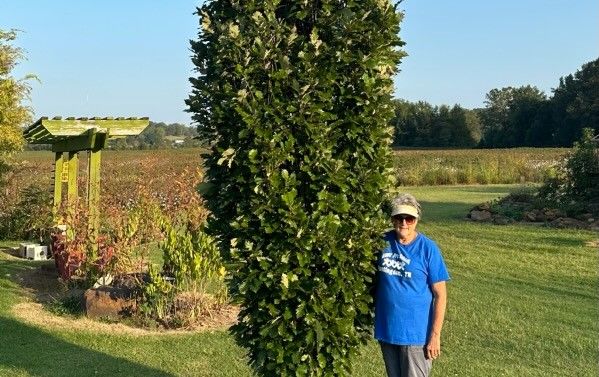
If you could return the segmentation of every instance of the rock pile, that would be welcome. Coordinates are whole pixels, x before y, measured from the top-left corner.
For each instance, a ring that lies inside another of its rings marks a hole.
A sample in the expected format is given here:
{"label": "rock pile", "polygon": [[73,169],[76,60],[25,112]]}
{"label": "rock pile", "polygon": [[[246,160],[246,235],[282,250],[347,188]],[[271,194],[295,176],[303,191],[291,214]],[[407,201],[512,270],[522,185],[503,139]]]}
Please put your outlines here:
{"label": "rock pile", "polygon": [[590,230],[599,231],[599,216],[595,216],[590,213],[583,213],[574,217],[569,217],[564,213],[557,209],[553,208],[534,208],[532,204],[527,202],[520,202],[507,200],[496,204],[492,204],[488,202],[478,205],[472,208],[467,215],[467,219],[479,222],[487,222],[502,225],[518,222],[547,225],[552,227],[563,228],[589,229]]}

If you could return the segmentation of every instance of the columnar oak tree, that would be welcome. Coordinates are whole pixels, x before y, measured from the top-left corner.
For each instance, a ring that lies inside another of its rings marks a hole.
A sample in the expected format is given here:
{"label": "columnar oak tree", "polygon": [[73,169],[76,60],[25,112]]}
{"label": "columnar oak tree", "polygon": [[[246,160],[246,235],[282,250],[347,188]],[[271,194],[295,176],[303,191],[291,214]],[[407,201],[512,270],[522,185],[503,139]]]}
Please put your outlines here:
{"label": "columnar oak tree", "polygon": [[207,228],[218,236],[230,263],[231,293],[240,300],[241,310],[234,332],[239,343],[248,348],[252,367],[260,375],[344,375],[349,373],[350,357],[370,334],[372,299],[369,293],[380,236],[386,224],[381,207],[391,182],[392,159],[390,154],[391,130],[387,124],[393,114],[391,105],[392,77],[403,54],[399,49],[402,43],[398,36],[401,15],[388,0],[345,1],[337,0],[302,1],[298,0],[213,0],[198,9],[202,27],[197,41],[192,42],[193,60],[199,75],[191,79],[193,90],[187,102],[201,136],[210,142],[210,153],[205,156],[206,180],[202,190],[212,215]]}

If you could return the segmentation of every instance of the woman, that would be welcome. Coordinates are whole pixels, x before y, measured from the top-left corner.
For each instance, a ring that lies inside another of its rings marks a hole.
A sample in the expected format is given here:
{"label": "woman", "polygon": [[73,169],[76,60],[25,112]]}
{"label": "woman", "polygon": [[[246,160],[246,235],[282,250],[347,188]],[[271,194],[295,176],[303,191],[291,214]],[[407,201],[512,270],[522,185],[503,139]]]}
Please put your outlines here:
{"label": "woman", "polygon": [[391,202],[391,218],[394,229],[384,235],[386,245],[379,256],[375,302],[375,337],[380,343],[388,377],[425,377],[429,375],[433,360],[440,356],[440,336],[447,302],[445,282],[450,279],[441,252],[434,242],[415,229],[421,216],[421,206],[411,194],[401,194]]}

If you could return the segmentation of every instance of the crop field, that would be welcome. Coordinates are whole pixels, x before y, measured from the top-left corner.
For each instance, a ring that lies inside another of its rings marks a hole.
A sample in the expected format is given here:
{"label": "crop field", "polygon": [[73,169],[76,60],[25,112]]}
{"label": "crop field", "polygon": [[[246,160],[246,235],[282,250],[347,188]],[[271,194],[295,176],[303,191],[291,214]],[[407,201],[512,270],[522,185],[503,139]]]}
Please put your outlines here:
{"label": "crop field", "polygon": [[[199,149],[184,149],[180,150],[165,150],[103,151],[101,172],[102,182],[102,197],[115,199],[122,203],[130,202],[138,193],[140,189],[151,191],[157,197],[166,197],[168,192],[172,191],[173,187],[201,174],[201,158]],[[14,175],[10,178],[14,187],[25,187],[33,183],[41,185],[47,185],[49,190],[53,183],[54,153],[47,151],[29,151],[18,154]],[[80,178],[85,178],[86,170],[86,152],[80,154]],[[81,185],[81,190],[85,191],[85,186]]]}
{"label": "crop field", "polygon": [[570,150],[562,148],[514,148],[512,149],[439,150],[417,150],[413,149],[399,150],[395,152],[395,163],[398,181],[403,185],[444,185],[467,184],[503,184],[533,182],[542,182],[547,175],[554,174],[558,164]]}
{"label": "crop field", "polygon": [[[596,376],[599,372],[599,311],[599,253],[596,233],[579,230],[558,230],[542,227],[519,225],[501,226],[469,222],[464,219],[468,210],[476,204],[505,195],[519,185],[411,186],[404,188],[421,200],[425,211],[418,229],[439,243],[453,278],[449,284],[449,305],[442,340],[442,356],[434,363],[432,376]],[[237,346],[225,327],[193,332],[137,332],[118,324],[102,322],[91,324],[82,318],[63,317],[46,313],[42,318],[25,315],[23,308],[35,306],[36,292],[23,283],[23,276],[40,273],[41,262],[23,261],[0,251],[0,376],[78,376],[99,375],[122,376],[251,376],[243,350]],[[177,187],[193,185],[201,176],[199,150],[105,152],[103,156],[103,201],[114,201],[124,206],[144,189],[174,207],[183,198],[170,192],[188,192]],[[19,155],[20,163],[11,179],[11,187],[23,186],[35,181],[51,186],[52,154],[48,152],[28,152]],[[354,376],[365,377],[385,375],[378,345],[372,340],[361,351],[354,363]],[[399,151],[397,155],[398,169],[439,158],[454,161],[465,151]],[[513,151],[512,156],[533,162],[533,156],[545,165],[559,157],[565,150]],[[0,248],[15,245],[19,241],[1,241]],[[490,158],[503,161],[509,159],[507,150],[505,155]]]}
{"label": "crop field", "polygon": [[[559,148],[513,148],[515,149],[467,150],[424,150],[408,149],[395,151],[395,163],[398,182],[402,185],[412,186],[427,185],[485,184],[503,184],[533,182],[541,182],[546,175],[554,172],[559,161],[568,153],[569,149]],[[107,151],[103,152],[102,178],[103,182],[103,194],[118,193],[128,199],[135,191],[129,190],[136,185],[143,185],[150,188],[157,193],[162,193],[184,173],[188,174],[196,171],[201,165],[200,149],[172,149],[170,150],[147,150]],[[53,153],[45,151],[28,151],[17,155],[18,167],[14,179],[19,182],[20,187],[26,186],[33,179],[51,185],[52,179]],[[83,172],[85,167],[85,159],[81,158]]]}

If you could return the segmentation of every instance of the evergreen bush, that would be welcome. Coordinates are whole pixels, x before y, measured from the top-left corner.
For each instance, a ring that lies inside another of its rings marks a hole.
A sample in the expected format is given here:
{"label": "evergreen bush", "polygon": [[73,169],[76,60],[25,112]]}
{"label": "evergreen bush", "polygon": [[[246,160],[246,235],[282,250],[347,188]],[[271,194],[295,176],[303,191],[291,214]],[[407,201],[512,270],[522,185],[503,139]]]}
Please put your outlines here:
{"label": "evergreen bush", "polygon": [[374,272],[374,262],[386,220],[381,209],[392,180],[391,131],[388,124],[393,114],[391,103],[392,77],[403,54],[398,48],[403,44],[398,36],[401,14],[388,0],[348,1],[215,0],[206,2],[198,11],[201,24],[199,39],[192,42],[193,59],[198,75],[190,79],[194,88],[187,102],[201,137],[211,142],[210,153],[205,155],[206,179],[201,189],[211,213],[207,229],[217,237],[229,262],[230,292],[240,303],[239,323],[232,329],[238,342],[248,349],[251,364],[257,374],[272,376],[296,376],[346,375],[350,373],[350,357],[369,336],[372,318],[372,301],[369,290]]}
{"label": "evergreen bush", "polygon": [[561,207],[574,214],[587,211],[595,214],[599,214],[599,153],[595,144],[592,140],[593,136],[593,130],[589,128],[585,128],[582,132],[583,135],[579,141],[574,143],[573,150],[566,158],[558,170],[555,176],[547,179],[544,184],[539,190],[539,197]]}

